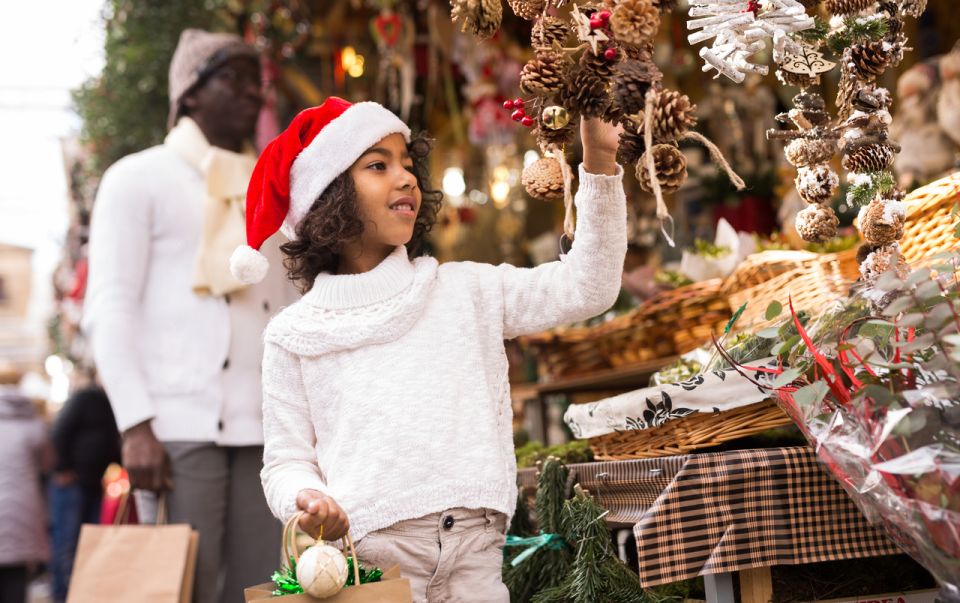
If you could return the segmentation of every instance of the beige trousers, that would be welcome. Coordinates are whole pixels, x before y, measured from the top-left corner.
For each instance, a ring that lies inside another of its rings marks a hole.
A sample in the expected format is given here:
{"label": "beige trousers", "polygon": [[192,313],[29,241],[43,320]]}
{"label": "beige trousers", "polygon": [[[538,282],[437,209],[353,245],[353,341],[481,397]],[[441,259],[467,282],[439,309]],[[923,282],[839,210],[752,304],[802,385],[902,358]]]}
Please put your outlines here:
{"label": "beige trousers", "polygon": [[507,527],[505,515],[495,511],[457,508],[416,519],[404,521],[367,535],[354,545],[362,564],[384,568],[399,565],[403,576],[411,581],[414,603],[509,603],[509,593],[501,578],[502,552]]}

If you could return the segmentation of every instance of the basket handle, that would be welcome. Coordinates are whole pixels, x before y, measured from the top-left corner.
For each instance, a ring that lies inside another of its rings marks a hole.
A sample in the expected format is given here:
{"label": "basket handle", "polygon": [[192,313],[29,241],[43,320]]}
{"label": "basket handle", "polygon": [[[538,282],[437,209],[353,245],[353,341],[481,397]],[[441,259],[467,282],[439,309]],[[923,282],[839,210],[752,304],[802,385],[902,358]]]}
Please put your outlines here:
{"label": "basket handle", "polygon": [[[297,564],[300,559],[300,554],[296,545],[296,536],[299,520],[305,513],[301,511],[296,513],[285,523],[283,533],[283,552],[285,561],[292,557]],[[360,585],[359,567],[359,563],[352,538],[348,532],[341,540],[345,553],[348,549],[353,561],[354,585]],[[322,526],[321,529],[321,536],[317,541],[322,540]]]}

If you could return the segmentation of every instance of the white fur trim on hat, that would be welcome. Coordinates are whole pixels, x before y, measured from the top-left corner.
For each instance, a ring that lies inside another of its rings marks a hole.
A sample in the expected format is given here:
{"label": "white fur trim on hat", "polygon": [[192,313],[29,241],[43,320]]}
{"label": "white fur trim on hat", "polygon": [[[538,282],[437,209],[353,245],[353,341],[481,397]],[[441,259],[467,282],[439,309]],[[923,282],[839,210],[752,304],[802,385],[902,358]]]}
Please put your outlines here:
{"label": "white fur trim on hat", "polygon": [[265,256],[248,245],[242,245],[237,247],[231,255],[230,260],[230,270],[233,276],[243,283],[250,285],[258,283],[263,280],[267,273],[269,268],[269,262]]}
{"label": "white fur trim on hat", "polygon": [[291,240],[295,239],[295,226],[304,218],[315,201],[335,178],[347,170],[365,151],[390,134],[401,133],[408,142],[411,134],[409,128],[401,119],[378,103],[362,102],[354,104],[324,127],[294,161],[291,170],[291,196],[289,209],[281,230]]}

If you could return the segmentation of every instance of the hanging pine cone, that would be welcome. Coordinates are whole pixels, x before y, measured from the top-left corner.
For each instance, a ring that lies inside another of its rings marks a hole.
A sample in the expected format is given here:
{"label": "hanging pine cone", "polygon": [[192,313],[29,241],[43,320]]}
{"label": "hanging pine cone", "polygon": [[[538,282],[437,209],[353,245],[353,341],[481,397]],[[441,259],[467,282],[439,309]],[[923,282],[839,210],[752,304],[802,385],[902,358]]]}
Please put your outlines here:
{"label": "hanging pine cone", "polygon": [[916,18],[920,16],[926,9],[927,5],[927,0],[902,0],[902,10],[904,15]]}
{"label": "hanging pine cone", "polygon": [[796,215],[795,226],[797,231],[803,240],[809,242],[824,242],[836,236],[839,220],[832,208],[824,205],[814,204],[803,209]]}
{"label": "hanging pine cone", "polygon": [[569,27],[565,21],[556,17],[545,15],[539,18],[535,23],[532,29],[531,40],[534,47],[542,47],[546,46],[551,47],[556,44],[563,46],[571,31]]}
{"label": "hanging pine cone", "polygon": [[629,165],[636,164],[642,156],[645,150],[645,145],[643,136],[629,127],[625,127],[619,136],[619,140],[617,156],[618,163],[625,165]]}
{"label": "hanging pine cone", "polygon": [[695,115],[696,107],[687,96],[676,91],[670,90],[662,90],[658,95],[653,108],[652,122],[653,126],[653,139],[657,142],[670,142],[678,140],[691,128],[697,123]]}
{"label": "hanging pine cone", "polygon": [[461,31],[472,33],[481,38],[488,38],[494,35],[499,28],[502,20],[502,5],[500,0],[451,0],[452,9],[451,14],[453,22],[462,21]]}
{"label": "hanging pine cone", "polygon": [[905,208],[902,203],[890,200],[875,199],[869,204],[861,208],[859,215],[859,228],[867,244],[875,246],[887,245],[900,239],[904,235]]}
{"label": "hanging pine cone", "polygon": [[526,20],[532,20],[542,13],[546,6],[546,0],[506,0],[515,14],[519,17]]}
{"label": "hanging pine cone", "polygon": [[561,99],[564,106],[569,110],[577,113],[585,117],[601,117],[607,113],[611,100],[606,81],[589,70],[578,67],[566,81],[561,91]]}
{"label": "hanging pine cone", "polygon": [[652,153],[655,167],[661,191],[665,194],[678,190],[687,178],[687,161],[685,156],[674,144],[657,144],[650,150],[646,152],[637,163],[636,174],[642,189],[647,192],[653,192],[649,171],[647,167],[647,153]]}
{"label": "hanging pine cone", "polygon": [[898,243],[893,243],[875,249],[860,263],[860,273],[864,280],[868,282],[875,280],[888,271],[893,271],[899,279],[904,279],[908,277],[910,270],[903,257]]}
{"label": "hanging pine cone", "polygon": [[658,7],[654,5],[653,0],[621,0],[614,10],[610,20],[610,25],[614,35],[618,41],[639,46],[652,43],[660,26],[660,13]]}
{"label": "hanging pine cone", "polygon": [[844,54],[846,58],[848,53],[855,74],[862,79],[871,81],[883,73],[890,64],[894,57],[894,52],[884,40],[876,40],[850,46]]}
{"label": "hanging pine cone", "polygon": [[529,94],[546,96],[556,93],[563,87],[565,71],[562,56],[552,51],[542,51],[537,53],[536,57],[527,62],[521,72],[520,87],[522,91]]}
{"label": "hanging pine cone", "polygon": [[845,154],[842,160],[842,165],[844,169],[852,172],[863,173],[881,171],[887,170],[892,165],[895,158],[895,153],[891,147],[885,144],[869,144],[854,149]]}
{"label": "hanging pine cone", "polygon": [[653,44],[644,45],[638,46],[630,44],[622,44],[622,49],[626,60],[636,60],[647,63],[653,63],[653,54],[654,48]]}
{"label": "hanging pine cone", "polygon": [[[836,103],[839,121],[846,120],[853,112],[853,99],[856,95],[862,84],[846,66],[841,71]],[[845,64],[848,64],[845,55]]]}
{"label": "hanging pine cone", "polygon": [[617,56],[614,60],[608,60],[602,53],[599,55],[594,54],[592,50],[588,48],[581,55],[579,62],[580,66],[588,70],[605,79],[611,78],[616,72],[616,68],[623,54],[618,51]]}
{"label": "hanging pine cone", "polygon": [[617,67],[617,72],[612,80],[614,101],[624,115],[634,115],[643,111],[645,104],[645,95],[653,84],[662,80],[662,74],[652,62],[644,62],[633,60],[621,62]]}
{"label": "hanging pine cone", "polygon": [[859,13],[874,4],[875,0],[826,0],[825,6],[828,12],[832,15],[847,15]]}
{"label": "hanging pine cone", "polygon": [[794,167],[806,167],[827,162],[832,158],[836,151],[837,147],[835,142],[831,140],[813,140],[801,138],[791,141],[784,150],[787,161]]}
{"label": "hanging pine cone", "polygon": [[547,201],[551,200],[562,199],[564,195],[564,186],[562,170],[559,161],[552,157],[542,157],[524,169],[521,176],[521,181],[527,192],[532,197]]}
{"label": "hanging pine cone", "polygon": [[538,118],[538,123],[536,131],[538,145],[542,148],[557,147],[561,147],[570,144],[574,141],[579,124],[579,120],[572,116],[564,127],[553,129],[548,127],[542,122],[542,114]]}
{"label": "hanging pine cone", "polygon": [[813,166],[800,168],[795,182],[797,191],[802,199],[809,204],[820,204],[827,203],[836,193],[839,187],[839,176],[827,163]]}

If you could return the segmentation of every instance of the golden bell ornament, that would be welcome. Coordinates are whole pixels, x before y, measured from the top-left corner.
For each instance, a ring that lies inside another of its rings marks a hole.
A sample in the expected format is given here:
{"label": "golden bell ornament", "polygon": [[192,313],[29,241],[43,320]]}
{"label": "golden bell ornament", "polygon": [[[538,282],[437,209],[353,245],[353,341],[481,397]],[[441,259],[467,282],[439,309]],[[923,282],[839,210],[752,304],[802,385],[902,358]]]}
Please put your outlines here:
{"label": "golden bell ornament", "polygon": [[568,112],[563,106],[549,106],[543,109],[541,120],[546,127],[553,130],[558,130],[567,126],[571,120]]}

